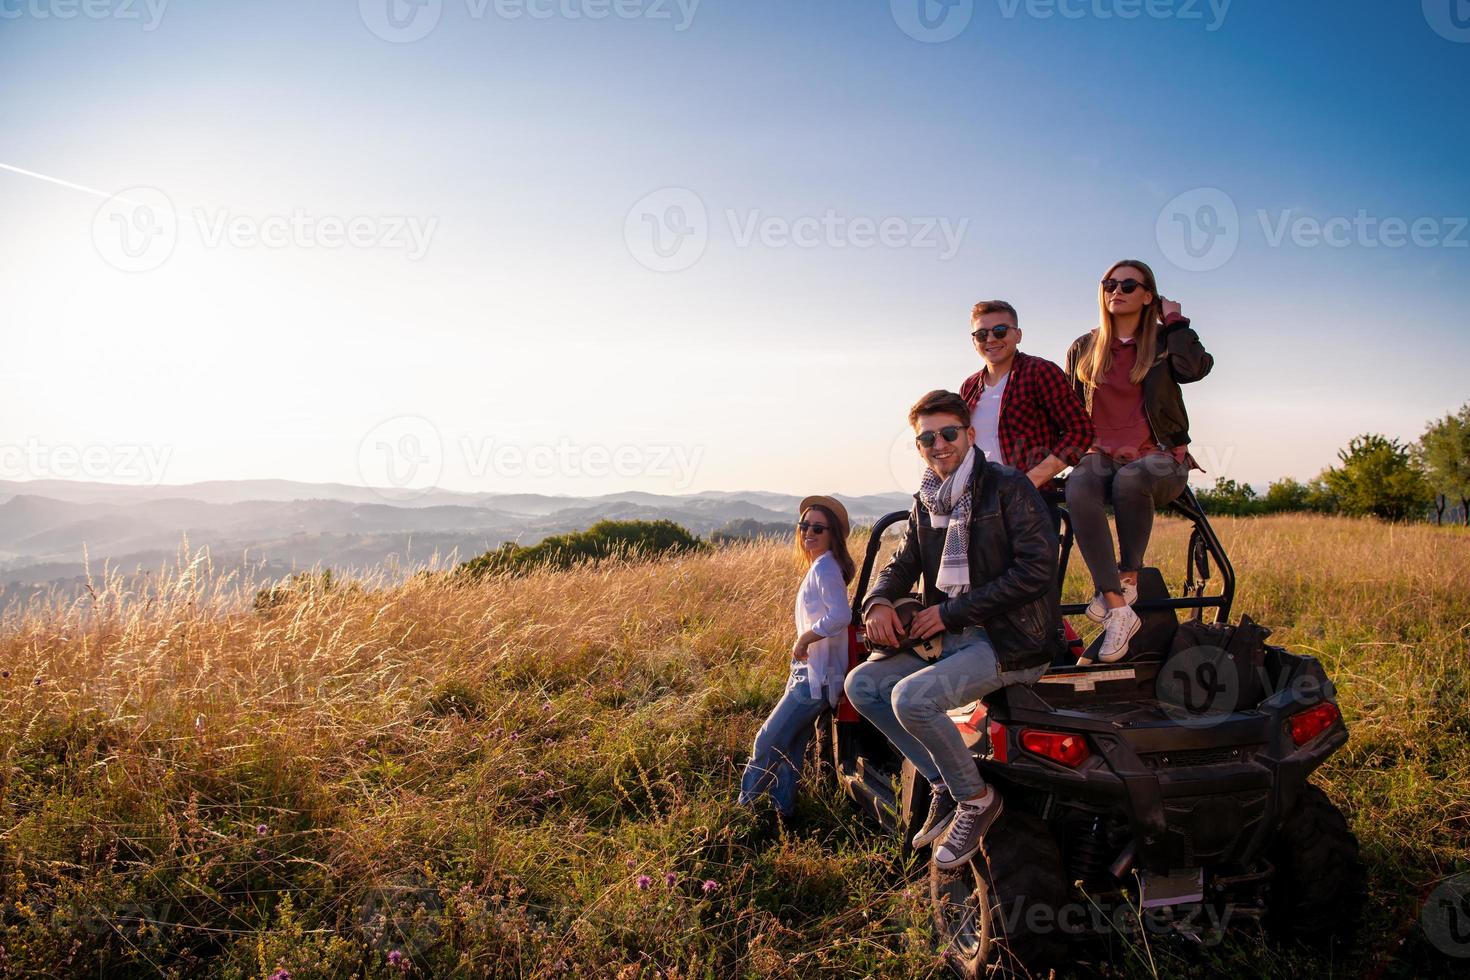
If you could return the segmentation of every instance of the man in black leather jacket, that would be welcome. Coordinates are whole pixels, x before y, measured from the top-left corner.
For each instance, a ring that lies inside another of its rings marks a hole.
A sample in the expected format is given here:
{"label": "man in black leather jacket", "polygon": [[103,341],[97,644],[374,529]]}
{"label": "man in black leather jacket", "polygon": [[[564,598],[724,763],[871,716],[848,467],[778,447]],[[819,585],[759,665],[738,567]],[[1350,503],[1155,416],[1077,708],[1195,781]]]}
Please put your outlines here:
{"label": "man in black leather jacket", "polygon": [[[1059,542],[1046,506],[1030,480],[1017,469],[987,461],[974,442],[968,406],[957,393],[934,390],[909,411],[917,445],[928,466],[900,548],[879,575],[863,606],[866,637],[879,650],[847,676],[844,689],[855,708],[880,729],[934,786],[930,815],[913,840],[917,848],[937,841],[933,858],[942,869],[958,867],[970,859],[1001,810],[1001,796],[987,785],[947,712],[1010,684],[1036,682],[1062,645],[1057,581]],[[904,630],[893,607],[922,577],[924,605]],[[941,651],[933,662],[903,646],[943,633]]]}

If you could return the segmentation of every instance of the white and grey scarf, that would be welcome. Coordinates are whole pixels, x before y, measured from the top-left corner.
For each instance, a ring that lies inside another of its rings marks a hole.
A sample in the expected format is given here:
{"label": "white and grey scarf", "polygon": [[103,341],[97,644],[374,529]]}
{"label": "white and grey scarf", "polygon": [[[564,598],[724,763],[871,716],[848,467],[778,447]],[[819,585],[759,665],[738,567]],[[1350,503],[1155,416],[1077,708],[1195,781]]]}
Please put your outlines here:
{"label": "white and grey scarf", "polygon": [[932,468],[925,468],[919,491],[920,499],[930,514],[933,527],[945,529],[945,537],[936,586],[950,596],[957,596],[970,590],[968,555],[969,526],[972,510],[972,502],[969,484],[977,453],[973,445],[967,452],[959,467],[947,478],[941,479]]}

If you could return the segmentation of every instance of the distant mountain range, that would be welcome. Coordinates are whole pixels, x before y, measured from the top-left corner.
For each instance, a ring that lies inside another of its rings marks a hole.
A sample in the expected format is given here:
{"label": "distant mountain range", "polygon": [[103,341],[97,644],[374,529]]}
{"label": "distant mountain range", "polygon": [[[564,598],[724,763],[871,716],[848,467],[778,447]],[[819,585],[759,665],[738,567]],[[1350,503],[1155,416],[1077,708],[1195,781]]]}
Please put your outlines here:
{"label": "distant mountain range", "polygon": [[[402,500],[400,492],[339,484],[314,484],[275,480],[217,481],[184,485],[146,486],[45,480],[0,482],[0,601],[6,604],[46,589],[80,587],[87,562],[95,576],[105,565],[122,572],[153,571],[177,558],[185,542],[190,553],[207,547],[217,569],[249,566],[265,578],[319,566],[350,574],[387,566],[401,569],[422,565],[435,554],[466,560],[508,540],[530,545],[548,535],[582,529],[602,519],[670,519],[703,536],[735,520],[794,524],[800,496],[760,491],[710,491],[682,496],[629,492],[590,497],[432,490]],[[856,523],[909,507],[910,497],[897,493],[865,496],[838,495]]]}

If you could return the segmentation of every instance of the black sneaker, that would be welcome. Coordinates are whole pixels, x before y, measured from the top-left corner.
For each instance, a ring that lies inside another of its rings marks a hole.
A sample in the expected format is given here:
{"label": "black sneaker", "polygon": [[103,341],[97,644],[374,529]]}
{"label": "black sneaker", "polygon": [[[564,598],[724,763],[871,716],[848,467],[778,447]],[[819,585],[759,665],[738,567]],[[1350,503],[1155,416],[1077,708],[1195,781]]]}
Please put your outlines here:
{"label": "black sneaker", "polygon": [[1002,811],[1002,802],[1000,794],[994,787],[990,787],[986,798],[978,805],[967,802],[958,805],[954,817],[944,838],[934,849],[933,856],[935,865],[941,870],[952,870],[965,864],[978,852],[984,835],[991,827]]}
{"label": "black sneaker", "polygon": [[912,847],[921,848],[929,845],[946,830],[954,814],[957,805],[948,789],[934,791],[931,795],[931,803],[926,821],[912,839]]}

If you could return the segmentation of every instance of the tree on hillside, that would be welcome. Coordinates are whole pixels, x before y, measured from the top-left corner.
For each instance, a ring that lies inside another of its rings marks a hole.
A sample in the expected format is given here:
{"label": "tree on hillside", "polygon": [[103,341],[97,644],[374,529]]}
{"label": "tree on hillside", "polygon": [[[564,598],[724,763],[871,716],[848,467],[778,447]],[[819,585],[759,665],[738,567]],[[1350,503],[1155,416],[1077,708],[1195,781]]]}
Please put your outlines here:
{"label": "tree on hillside", "polygon": [[1365,434],[1354,438],[1347,448],[1337,453],[1342,465],[1325,470],[1321,478],[1342,512],[1351,515],[1370,515],[1393,521],[1409,520],[1421,516],[1428,507],[1432,495],[1425,477],[1417,466],[1408,446],[1378,434]]}
{"label": "tree on hillside", "polygon": [[1462,518],[1466,526],[1470,526],[1470,401],[1457,412],[1430,424],[1419,441],[1418,454],[1429,484],[1436,497],[1437,524],[1442,522],[1447,496],[1457,497],[1461,504]]}

